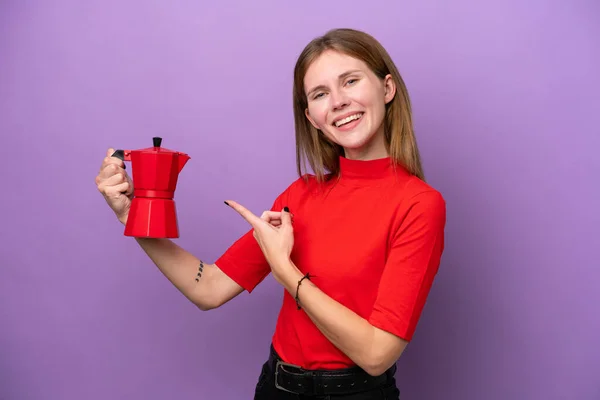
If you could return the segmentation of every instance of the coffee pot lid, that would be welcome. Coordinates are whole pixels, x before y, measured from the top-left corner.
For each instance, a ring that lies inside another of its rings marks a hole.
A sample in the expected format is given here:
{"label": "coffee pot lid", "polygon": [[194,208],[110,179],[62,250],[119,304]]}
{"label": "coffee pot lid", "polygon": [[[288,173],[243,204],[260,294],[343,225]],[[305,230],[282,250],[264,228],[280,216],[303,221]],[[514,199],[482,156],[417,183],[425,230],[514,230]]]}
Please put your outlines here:
{"label": "coffee pot lid", "polygon": [[137,152],[152,153],[180,153],[180,152],[161,147],[162,142],[162,138],[160,137],[153,137],[153,147],[150,147],[142,149],[136,150]]}

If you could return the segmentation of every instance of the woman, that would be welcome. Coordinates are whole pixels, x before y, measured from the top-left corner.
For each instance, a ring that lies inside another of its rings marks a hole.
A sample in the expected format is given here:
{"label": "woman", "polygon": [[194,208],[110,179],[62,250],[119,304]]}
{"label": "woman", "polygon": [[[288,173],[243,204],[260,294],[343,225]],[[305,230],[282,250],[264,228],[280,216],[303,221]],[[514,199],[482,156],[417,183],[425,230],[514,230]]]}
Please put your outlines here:
{"label": "woman", "polygon": [[[295,67],[293,91],[299,178],[277,197],[272,208],[258,217],[233,200],[225,202],[250,223],[252,229],[238,240],[213,264],[207,264],[167,239],[136,239],[142,248],[161,271],[186,297],[204,311],[219,307],[245,290],[251,292],[270,272],[285,289],[283,304],[272,340],[271,354],[264,365],[256,387],[255,399],[329,398],[334,399],[399,399],[399,393],[394,376],[396,362],[412,337],[440,262],[444,241],[445,203],[440,193],[425,183],[412,124],[409,98],[402,79],[385,49],[371,36],[355,30],[336,29],[309,43],[300,56]],[[95,182],[122,224],[126,223],[133,186],[121,160],[110,156],[114,151],[110,148]],[[315,174],[303,174],[303,163],[307,160]]]}

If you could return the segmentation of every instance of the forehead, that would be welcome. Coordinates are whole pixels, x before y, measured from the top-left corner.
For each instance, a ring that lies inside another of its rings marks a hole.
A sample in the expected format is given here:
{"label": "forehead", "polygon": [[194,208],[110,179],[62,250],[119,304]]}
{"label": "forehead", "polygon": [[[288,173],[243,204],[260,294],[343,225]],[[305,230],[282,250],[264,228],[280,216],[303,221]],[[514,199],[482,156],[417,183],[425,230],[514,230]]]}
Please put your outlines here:
{"label": "forehead", "polygon": [[318,85],[324,85],[333,80],[337,81],[339,75],[351,70],[359,70],[368,74],[369,69],[366,64],[361,60],[339,52],[327,50],[314,60],[307,70],[304,80],[305,90]]}

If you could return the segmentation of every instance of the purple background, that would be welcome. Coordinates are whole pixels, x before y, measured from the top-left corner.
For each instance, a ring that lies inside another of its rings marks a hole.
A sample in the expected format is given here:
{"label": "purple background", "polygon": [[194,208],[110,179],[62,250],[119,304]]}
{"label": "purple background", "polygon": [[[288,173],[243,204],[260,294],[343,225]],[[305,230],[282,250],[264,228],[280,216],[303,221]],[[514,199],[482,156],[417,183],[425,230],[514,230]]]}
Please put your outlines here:
{"label": "purple background", "polygon": [[324,2],[64,1],[3,1],[0,5],[0,130],[4,149],[1,204],[5,214],[0,231],[0,400],[56,399],[249,399],[267,352],[283,290],[269,277],[252,296],[244,294],[217,311],[201,313],[172,287],[123,231],[95,188],[94,179],[107,147],[137,148],[150,146],[152,136],[162,136],[165,147],[187,152],[193,157],[181,174],[176,197],[181,227],[179,244],[211,263],[249,226],[221,201],[233,197],[259,214],[295,177],[291,79],[295,59],[307,41],[333,27],[353,27],[371,32],[387,47],[407,82],[413,100],[417,134],[429,182],[443,193],[448,203],[447,252],[415,339],[401,359],[398,377],[404,400],[600,399],[600,294],[599,173],[600,121],[600,4],[596,1],[328,1]]}

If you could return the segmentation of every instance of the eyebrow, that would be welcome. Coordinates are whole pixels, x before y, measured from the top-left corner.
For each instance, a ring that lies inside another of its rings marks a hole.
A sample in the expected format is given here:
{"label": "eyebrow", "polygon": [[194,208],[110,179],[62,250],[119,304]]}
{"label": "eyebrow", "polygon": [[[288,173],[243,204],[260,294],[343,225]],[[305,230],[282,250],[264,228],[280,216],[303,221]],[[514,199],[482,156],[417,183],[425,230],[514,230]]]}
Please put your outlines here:
{"label": "eyebrow", "polygon": [[[350,70],[343,73],[338,76],[338,79],[341,80],[352,74],[357,73],[362,71],[358,69],[353,69],[355,70]],[[307,97],[308,96],[314,92],[321,89],[327,88],[323,85],[318,85],[306,93]]]}

